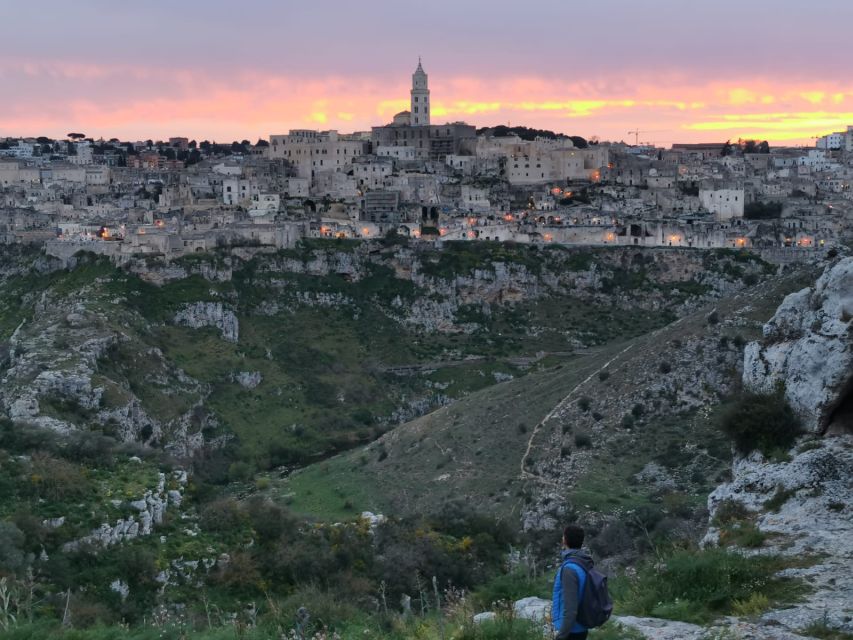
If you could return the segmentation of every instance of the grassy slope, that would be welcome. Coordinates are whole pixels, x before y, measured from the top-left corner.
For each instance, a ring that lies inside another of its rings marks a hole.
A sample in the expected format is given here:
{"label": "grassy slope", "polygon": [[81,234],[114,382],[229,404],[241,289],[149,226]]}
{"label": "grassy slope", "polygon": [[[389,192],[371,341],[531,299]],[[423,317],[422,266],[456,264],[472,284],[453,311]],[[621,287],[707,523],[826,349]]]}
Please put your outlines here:
{"label": "grassy slope", "polygon": [[609,347],[570,360],[564,365],[487,388],[400,427],[383,438],[379,445],[374,444],[299,471],[288,481],[275,489],[299,513],[335,518],[351,515],[353,510],[344,507],[347,502],[357,509],[399,512],[404,513],[418,508],[433,509],[450,498],[490,496],[501,511],[508,514],[517,509],[519,498],[515,478],[531,429],[564,396],[566,387],[578,382],[597,368],[600,358],[618,347]]}
{"label": "grassy slope", "polygon": [[[802,287],[812,275],[802,274],[771,280],[624,345],[612,343],[566,361],[563,365],[479,391],[452,405],[401,426],[376,443],[301,470],[285,480],[273,483],[272,493],[290,504],[296,512],[328,519],[344,518],[362,510],[402,513],[434,510],[449,499],[460,499],[507,516],[517,513],[525,492],[525,484],[519,478],[522,459],[536,424],[580,383],[586,382],[578,394],[602,385],[615,394],[631,375],[615,375],[602,383],[595,374],[608,361],[616,357],[607,370],[625,373],[640,371],[659,359],[662,345],[704,332],[708,313],[714,308],[722,317],[737,316],[740,327],[725,330],[753,340],[760,334],[760,324],[766,321],[786,294]],[[648,461],[666,462],[667,447],[687,441],[725,455],[728,448],[715,428],[713,414],[695,412],[652,422],[645,426],[638,446],[637,440],[617,433],[607,450],[596,449],[574,487],[559,488],[569,492],[572,502],[599,511],[648,503],[649,493],[631,485],[631,477]],[[702,502],[725,460],[703,466],[706,477],[695,479],[694,492],[685,499]],[[556,420],[545,423],[533,442],[533,454],[559,424]]]}

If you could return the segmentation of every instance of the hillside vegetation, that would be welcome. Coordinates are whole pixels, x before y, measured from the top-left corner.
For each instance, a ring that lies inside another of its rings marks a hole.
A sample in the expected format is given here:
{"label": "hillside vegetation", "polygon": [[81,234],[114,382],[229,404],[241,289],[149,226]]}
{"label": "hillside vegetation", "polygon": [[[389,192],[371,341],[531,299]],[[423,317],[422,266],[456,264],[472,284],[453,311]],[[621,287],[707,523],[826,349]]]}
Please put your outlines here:
{"label": "hillside vegetation", "polygon": [[[311,612],[310,634],[330,627],[345,638],[445,638],[518,638],[535,632],[504,610],[493,625],[472,627],[469,615],[496,602],[544,591],[558,523],[576,514],[588,521],[593,550],[618,564],[696,537],[705,497],[728,466],[730,447],[717,428],[718,405],[735,391],[744,340],[754,338],[783,295],[811,277],[806,270],[775,276],[770,266],[746,252],[587,250],[482,244],[416,249],[396,243],[309,242],[289,251],[265,252],[247,248],[165,262],[143,257],[123,269],[84,253],[67,266],[26,249],[0,257],[0,535],[0,632],[14,638],[245,637],[293,636],[297,611],[304,606]],[[699,615],[708,618],[731,611],[740,591]],[[613,627],[595,633],[599,639],[631,636]],[[400,614],[401,597],[412,597],[412,616]],[[782,589],[766,593],[768,602],[788,598]],[[387,516],[364,519],[362,510]]]}

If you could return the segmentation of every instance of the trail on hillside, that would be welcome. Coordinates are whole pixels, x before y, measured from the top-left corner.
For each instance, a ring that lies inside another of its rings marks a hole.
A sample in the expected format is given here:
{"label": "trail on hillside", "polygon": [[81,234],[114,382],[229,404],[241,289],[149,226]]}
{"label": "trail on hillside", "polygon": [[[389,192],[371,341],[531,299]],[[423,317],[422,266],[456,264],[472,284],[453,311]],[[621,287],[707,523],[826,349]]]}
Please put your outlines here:
{"label": "trail on hillside", "polygon": [[588,382],[595,376],[605,370],[608,366],[625,353],[634,347],[635,343],[632,342],[613,357],[583,380],[574,386],[570,392],[555,405],[535,427],[528,441],[525,452],[521,459],[520,466],[520,479],[524,480],[528,479],[537,478],[541,480],[537,475],[529,473],[525,468],[526,462],[532,449],[534,441],[540,429],[564,407],[572,398],[577,390]]}

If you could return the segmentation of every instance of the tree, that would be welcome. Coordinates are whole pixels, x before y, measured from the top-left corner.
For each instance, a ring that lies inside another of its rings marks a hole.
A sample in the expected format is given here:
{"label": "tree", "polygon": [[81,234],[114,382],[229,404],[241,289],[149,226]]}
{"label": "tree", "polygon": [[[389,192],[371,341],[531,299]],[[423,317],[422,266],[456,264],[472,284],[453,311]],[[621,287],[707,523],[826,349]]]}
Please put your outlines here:
{"label": "tree", "polygon": [[744,393],[728,406],[720,418],[720,429],[731,438],[739,452],[745,455],[755,450],[759,450],[766,455],[777,449],[786,450],[792,446],[797,436],[802,431],[799,419],[790,406],[781,390],[768,395],[752,393]]}
{"label": "tree", "polygon": [[783,206],[781,202],[771,202],[765,203],[758,201],[747,204],[744,209],[744,218],[753,220],[757,220],[779,218],[782,212]]}
{"label": "tree", "polygon": [[721,156],[725,157],[731,155],[732,151],[732,145],[730,141],[731,140],[727,140],[725,144],[723,146],[721,152]]}
{"label": "tree", "polygon": [[747,140],[740,140],[740,145],[743,153],[769,153],[769,144],[767,141]]}
{"label": "tree", "polygon": [[266,140],[261,138],[260,137],[255,145],[257,147],[269,147],[270,143]]}
{"label": "tree", "polygon": [[73,140],[80,140],[86,138],[85,134],[81,133],[72,132],[67,134],[67,137]]}
{"label": "tree", "polygon": [[24,565],[26,558],[23,548],[25,540],[23,534],[17,526],[10,522],[0,521],[0,574],[4,570],[14,572]]}

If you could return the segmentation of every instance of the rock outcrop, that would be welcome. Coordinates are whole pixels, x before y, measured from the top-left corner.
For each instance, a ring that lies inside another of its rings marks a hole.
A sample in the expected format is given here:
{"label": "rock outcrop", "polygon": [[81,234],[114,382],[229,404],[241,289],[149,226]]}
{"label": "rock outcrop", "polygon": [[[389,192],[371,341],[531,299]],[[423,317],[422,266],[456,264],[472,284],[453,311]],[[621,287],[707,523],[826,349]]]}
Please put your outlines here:
{"label": "rock outcrop", "polygon": [[[790,460],[776,462],[766,460],[758,453],[734,461],[732,481],[718,487],[709,497],[708,506],[712,521],[721,505],[733,502],[738,503],[754,514],[756,526],[769,537],[762,551],[815,560],[810,566],[787,569],[784,575],[803,579],[812,589],[802,601],[787,608],[766,613],[761,619],[795,630],[805,628],[811,623],[824,621],[830,626],[849,632],[853,631],[853,544],[853,435],[844,435],[805,442],[790,452]],[[710,544],[718,540],[718,532],[711,527],[703,543]]]}
{"label": "rock outcrop", "polygon": [[168,488],[166,474],[160,473],[156,489],[146,491],[140,499],[130,502],[128,506],[139,514],[119,519],[114,525],[104,523],[82,538],[66,543],[63,547],[63,551],[73,551],[84,545],[91,545],[97,547],[108,547],[121,542],[135,539],[140,536],[146,536],[152,533],[154,526],[161,523],[168,507],[179,508],[182,501],[182,493],[186,486],[188,478],[186,471],[178,470],[171,473],[172,490]]}
{"label": "rock outcrop", "polygon": [[176,324],[193,328],[213,327],[219,330],[224,340],[236,343],[239,337],[239,324],[236,315],[221,302],[198,302],[184,305],[173,318]]}
{"label": "rock outcrop", "polygon": [[743,380],[746,387],[762,392],[770,392],[783,384],[787,400],[802,417],[807,430],[816,433],[853,431],[853,303],[853,258],[845,258],[827,269],[814,286],[789,295],[765,327],[763,341],[749,344],[746,350]]}

